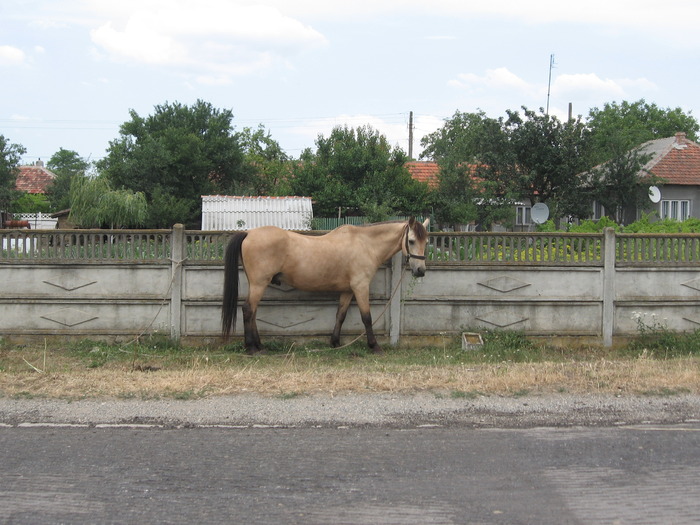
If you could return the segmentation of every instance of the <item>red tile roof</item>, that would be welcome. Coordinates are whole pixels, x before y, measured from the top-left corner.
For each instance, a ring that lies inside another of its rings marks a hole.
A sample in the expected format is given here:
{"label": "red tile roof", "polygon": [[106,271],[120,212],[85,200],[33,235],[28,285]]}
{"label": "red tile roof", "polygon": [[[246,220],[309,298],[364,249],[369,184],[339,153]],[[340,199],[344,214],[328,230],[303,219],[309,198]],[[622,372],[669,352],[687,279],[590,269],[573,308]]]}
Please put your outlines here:
{"label": "red tile roof", "polygon": [[438,174],[439,170],[438,162],[412,161],[406,163],[406,167],[414,180],[428,184],[429,187],[434,188],[438,186],[439,182]]}
{"label": "red tile roof", "polygon": [[[686,139],[685,133],[677,133],[675,137],[667,139],[659,139],[659,144],[665,147],[649,162],[645,168],[655,175],[666,180],[664,184],[685,185],[700,185],[700,145]],[[668,144],[660,143],[667,140]]]}
{"label": "red tile roof", "polygon": [[48,186],[55,179],[55,174],[44,168],[43,165],[29,165],[27,166],[20,166],[16,181],[16,189],[20,191],[32,194],[42,194],[46,193]]}

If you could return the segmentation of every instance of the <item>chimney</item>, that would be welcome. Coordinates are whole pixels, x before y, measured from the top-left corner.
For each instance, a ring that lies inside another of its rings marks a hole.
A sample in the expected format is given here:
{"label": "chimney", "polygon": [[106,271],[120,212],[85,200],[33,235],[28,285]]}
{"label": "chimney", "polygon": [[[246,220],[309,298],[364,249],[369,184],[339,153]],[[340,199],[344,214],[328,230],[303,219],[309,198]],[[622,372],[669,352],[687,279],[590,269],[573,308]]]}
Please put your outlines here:
{"label": "chimney", "polygon": [[35,166],[40,167],[44,167],[44,162],[40,159],[39,159],[35,162]]}
{"label": "chimney", "polygon": [[683,146],[686,142],[686,133],[684,132],[677,132],[675,135],[675,140],[677,144],[682,144]]}

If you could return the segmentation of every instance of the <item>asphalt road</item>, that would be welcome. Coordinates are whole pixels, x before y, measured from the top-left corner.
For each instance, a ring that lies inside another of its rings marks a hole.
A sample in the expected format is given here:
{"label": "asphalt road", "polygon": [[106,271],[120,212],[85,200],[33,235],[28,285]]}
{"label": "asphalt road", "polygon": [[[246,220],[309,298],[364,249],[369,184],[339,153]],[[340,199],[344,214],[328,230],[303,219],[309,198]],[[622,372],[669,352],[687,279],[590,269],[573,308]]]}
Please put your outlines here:
{"label": "asphalt road", "polygon": [[635,398],[556,396],[517,398],[442,399],[424,393],[416,396],[313,396],[275,400],[250,396],[192,401],[94,401],[0,400],[0,524],[86,523],[433,524],[500,524],[697,523],[700,515],[700,402],[697,396]]}
{"label": "asphalt road", "polygon": [[700,424],[663,426],[585,427],[508,429],[438,428],[187,428],[7,427],[0,429],[0,521],[7,524],[94,523],[389,524],[627,524],[697,524],[700,506]]}

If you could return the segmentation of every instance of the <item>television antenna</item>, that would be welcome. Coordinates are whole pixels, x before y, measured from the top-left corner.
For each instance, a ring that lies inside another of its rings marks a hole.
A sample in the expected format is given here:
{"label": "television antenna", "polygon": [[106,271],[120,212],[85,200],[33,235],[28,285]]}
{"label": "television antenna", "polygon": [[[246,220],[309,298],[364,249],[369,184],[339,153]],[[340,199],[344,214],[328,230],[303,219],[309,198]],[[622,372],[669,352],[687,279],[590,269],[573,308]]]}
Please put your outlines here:
{"label": "television antenna", "polygon": [[551,88],[552,70],[555,66],[554,54],[551,54],[550,57],[549,73],[548,84],[547,98],[546,109],[546,115],[548,115],[549,111],[549,104],[550,100]]}

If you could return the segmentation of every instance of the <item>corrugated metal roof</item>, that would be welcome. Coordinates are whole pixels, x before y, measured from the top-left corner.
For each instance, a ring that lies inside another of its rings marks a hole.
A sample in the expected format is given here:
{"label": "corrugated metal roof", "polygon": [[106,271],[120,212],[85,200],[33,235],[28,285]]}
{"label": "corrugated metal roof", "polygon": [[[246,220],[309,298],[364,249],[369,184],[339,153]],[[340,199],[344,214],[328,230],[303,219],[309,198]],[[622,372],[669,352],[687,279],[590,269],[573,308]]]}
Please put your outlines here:
{"label": "corrugated metal roof", "polygon": [[262,226],[272,225],[289,230],[310,230],[313,214],[311,198],[291,196],[287,197],[258,197],[211,195],[202,197],[202,230],[242,231]]}

